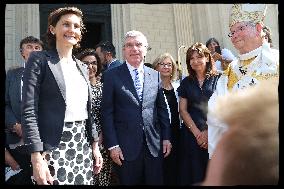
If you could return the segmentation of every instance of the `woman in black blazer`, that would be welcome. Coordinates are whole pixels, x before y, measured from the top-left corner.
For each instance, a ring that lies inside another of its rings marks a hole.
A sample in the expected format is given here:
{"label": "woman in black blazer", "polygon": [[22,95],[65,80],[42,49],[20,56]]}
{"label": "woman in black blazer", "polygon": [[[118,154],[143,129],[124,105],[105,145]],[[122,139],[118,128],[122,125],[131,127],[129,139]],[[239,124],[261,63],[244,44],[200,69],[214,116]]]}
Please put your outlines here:
{"label": "woman in black blazer", "polygon": [[[33,179],[39,184],[93,184],[93,173],[99,173],[102,166],[102,161],[101,154],[98,147],[98,134],[94,123],[90,115],[91,105],[91,95],[87,69],[83,67],[82,63],[72,55],[73,48],[79,47],[79,43],[81,39],[84,26],[82,20],[82,11],[75,7],[58,8],[49,14],[48,21],[48,29],[46,35],[49,46],[51,50],[31,53],[23,77],[22,119],[25,147],[26,152],[30,153],[33,167]],[[95,159],[93,171],[93,156]]]}

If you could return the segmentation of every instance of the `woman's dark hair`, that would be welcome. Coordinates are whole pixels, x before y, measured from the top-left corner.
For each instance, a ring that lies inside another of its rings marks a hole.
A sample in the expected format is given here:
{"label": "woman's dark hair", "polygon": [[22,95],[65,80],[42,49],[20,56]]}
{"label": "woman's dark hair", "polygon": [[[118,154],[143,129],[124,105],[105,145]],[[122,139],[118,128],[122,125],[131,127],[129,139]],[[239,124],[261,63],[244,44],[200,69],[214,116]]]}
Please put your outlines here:
{"label": "woman's dark hair", "polygon": [[80,48],[80,46],[79,42],[81,41],[82,35],[84,33],[85,29],[85,27],[83,23],[83,15],[81,10],[76,7],[62,7],[64,8],[59,8],[51,12],[48,17],[48,22],[47,31],[45,35],[46,40],[48,44],[48,47],[51,49],[56,47],[56,37],[50,31],[50,26],[51,26],[55,27],[57,23],[63,15],[69,14],[73,14],[77,15],[80,19],[80,25],[81,33],[80,40],[75,46],[74,44],[74,48]]}
{"label": "woman's dark hair", "polygon": [[101,73],[102,67],[102,65],[100,59],[98,55],[95,51],[95,49],[88,48],[84,50],[83,51],[76,55],[77,59],[81,60],[81,61],[87,56],[95,56],[97,60],[97,71],[95,75],[96,76],[97,76]]}
{"label": "woman's dark hair", "polygon": [[216,38],[212,37],[213,38],[209,38],[206,43],[206,47],[208,48],[208,47],[211,42],[215,42],[218,46],[220,46],[218,40]]}
{"label": "woman's dark hair", "polygon": [[194,44],[187,50],[186,57],[186,62],[187,68],[189,75],[190,78],[195,79],[196,79],[196,73],[192,68],[190,64],[190,60],[194,52],[196,51],[200,56],[208,58],[209,62],[206,62],[206,76],[207,78],[210,77],[214,75],[218,75],[214,60],[209,50],[206,46],[201,43],[198,42]]}

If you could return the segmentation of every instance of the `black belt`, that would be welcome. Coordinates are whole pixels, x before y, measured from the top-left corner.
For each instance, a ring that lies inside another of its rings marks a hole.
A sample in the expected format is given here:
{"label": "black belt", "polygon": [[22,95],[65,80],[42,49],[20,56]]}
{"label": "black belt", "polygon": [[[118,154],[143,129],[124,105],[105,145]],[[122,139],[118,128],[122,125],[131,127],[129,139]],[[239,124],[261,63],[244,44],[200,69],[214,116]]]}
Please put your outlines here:
{"label": "black belt", "polygon": [[81,121],[67,122],[64,123],[70,125],[73,124],[84,124],[86,120],[81,120]]}

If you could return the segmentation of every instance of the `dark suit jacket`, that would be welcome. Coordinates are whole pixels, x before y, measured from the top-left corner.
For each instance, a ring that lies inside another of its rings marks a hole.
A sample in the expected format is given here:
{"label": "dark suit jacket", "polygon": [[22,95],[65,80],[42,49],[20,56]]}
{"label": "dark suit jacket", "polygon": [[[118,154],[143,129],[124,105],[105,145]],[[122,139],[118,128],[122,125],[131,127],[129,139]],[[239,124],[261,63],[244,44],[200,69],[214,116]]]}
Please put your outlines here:
{"label": "dark suit jacket", "polygon": [[[66,96],[66,90],[62,70],[59,61],[59,57],[56,50],[49,51],[33,52],[31,53],[24,72],[23,82],[22,117],[22,123],[24,134],[25,149],[30,153],[37,151],[45,151],[57,147],[60,141],[63,129],[66,106],[65,100]],[[94,123],[90,116],[91,104],[91,92],[87,72],[87,70],[82,67],[82,62],[72,57],[76,62],[78,69],[84,77],[89,86],[89,95],[88,106],[89,118],[87,121],[87,134],[90,140],[92,140],[91,136],[92,124]],[[98,138],[97,133],[94,133],[96,141]]]}
{"label": "dark suit jacket", "polygon": [[123,64],[118,60],[114,60],[116,61],[112,62],[108,68],[104,67],[103,67],[101,80],[102,84],[104,80],[104,73],[112,69],[121,65]]}
{"label": "dark suit jacket", "polygon": [[5,118],[6,138],[6,144],[14,144],[19,142],[21,138],[16,133],[12,132],[13,126],[17,123],[21,123],[21,81],[24,68],[22,67],[14,69],[8,71],[6,76],[5,97]]}
{"label": "dark suit jacket", "polygon": [[107,70],[110,70],[111,69],[119,66],[123,64],[117,59],[118,60],[116,60],[110,64],[110,65]]}
{"label": "dark suit jacket", "polygon": [[170,137],[170,123],[167,109],[163,93],[160,87],[160,77],[158,72],[154,70],[144,66],[144,77],[143,98],[142,103],[140,103],[135,87],[126,63],[106,72],[103,86],[102,111],[102,126],[105,146],[108,148],[119,145],[122,150],[125,159],[129,161],[134,160],[138,155],[141,150],[143,143],[143,133],[145,133],[147,144],[152,156],[157,157],[161,148],[161,140],[168,140]]}

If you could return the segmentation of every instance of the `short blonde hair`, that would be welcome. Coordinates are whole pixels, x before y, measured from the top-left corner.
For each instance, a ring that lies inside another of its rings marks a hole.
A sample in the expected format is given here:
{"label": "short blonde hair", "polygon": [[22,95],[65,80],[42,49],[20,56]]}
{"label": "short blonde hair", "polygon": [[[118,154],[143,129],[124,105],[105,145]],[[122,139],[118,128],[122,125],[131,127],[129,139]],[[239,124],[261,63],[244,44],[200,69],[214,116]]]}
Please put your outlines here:
{"label": "short blonde hair", "polygon": [[177,68],[178,68],[176,63],[174,59],[170,53],[163,53],[159,55],[154,61],[152,65],[155,70],[156,70],[159,63],[163,62],[166,58],[170,58],[171,62],[172,62],[172,66],[171,81],[176,80],[177,78]]}

